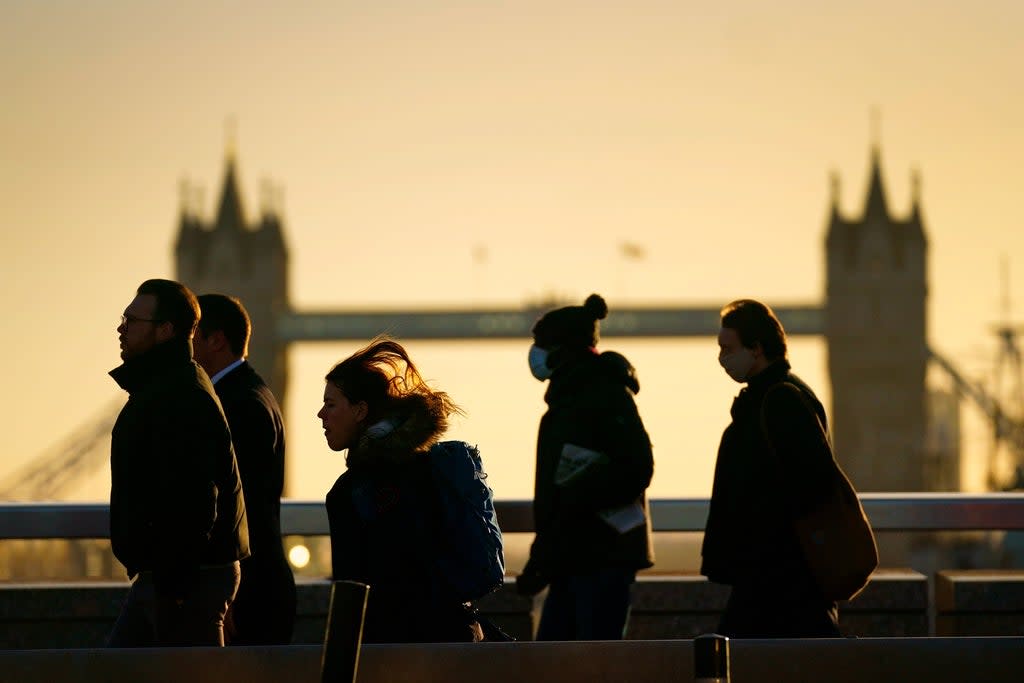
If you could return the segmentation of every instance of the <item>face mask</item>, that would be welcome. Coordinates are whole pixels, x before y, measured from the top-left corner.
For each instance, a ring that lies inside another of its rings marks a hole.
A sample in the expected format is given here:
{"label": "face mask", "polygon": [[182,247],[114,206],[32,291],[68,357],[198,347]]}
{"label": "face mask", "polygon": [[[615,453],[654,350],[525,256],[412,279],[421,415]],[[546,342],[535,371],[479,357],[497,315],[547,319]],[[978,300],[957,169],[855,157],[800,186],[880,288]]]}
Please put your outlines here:
{"label": "face mask", "polygon": [[531,345],[528,355],[528,359],[530,370],[534,377],[540,381],[544,381],[550,378],[552,371],[547,365],[548,351],[535,345]]}
{"label": "face mask", "polygon": [[745,381],[749,372],[755,361],[752,351],[746,348],[742,349],[733,353],[720,358],[719,362],[729,376],[734,380],[741,383]]}

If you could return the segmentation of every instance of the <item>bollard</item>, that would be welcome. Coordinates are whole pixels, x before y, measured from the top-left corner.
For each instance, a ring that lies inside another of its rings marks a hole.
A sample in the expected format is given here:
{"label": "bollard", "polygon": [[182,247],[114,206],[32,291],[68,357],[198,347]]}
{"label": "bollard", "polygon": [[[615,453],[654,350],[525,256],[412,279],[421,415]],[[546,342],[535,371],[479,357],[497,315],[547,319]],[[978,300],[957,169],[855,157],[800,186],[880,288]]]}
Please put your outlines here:
{"label": "bollard", "polygon": [[694,673],[695,683],[730,683],[730,670],[729,637],[717,634],[705,634],[694,638]]}
{"label": "bollard", "polygon": [[369,586],[362,583],[341,580],[332,583],[321,665],[321,683],[355,683],[361,644],[363,626]]}

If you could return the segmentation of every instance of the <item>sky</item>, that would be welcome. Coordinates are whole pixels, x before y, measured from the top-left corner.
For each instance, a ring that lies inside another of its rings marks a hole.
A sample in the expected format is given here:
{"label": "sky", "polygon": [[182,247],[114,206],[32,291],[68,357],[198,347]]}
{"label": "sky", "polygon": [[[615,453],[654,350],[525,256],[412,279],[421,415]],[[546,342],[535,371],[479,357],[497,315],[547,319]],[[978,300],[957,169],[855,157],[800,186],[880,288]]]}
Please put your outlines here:
{"label": "sky", "polygon": [[[714,6],[679,0],[595,0],[303,2],[0,0],[0,260],[7,386],[0,409],[9,418],[0,478],[66,437],[120,394],[106,373],[118,363],[116,320],[143,279],[175,276],[172,254],[182,180],[205,188],[203,214],[212,215],[222,179],[228,131],[232,129],[245,210],[255,219],[266,178],[284,189],[283,215],[291,256],[291,300],[295,309],[512,305],[554,295],[577,301],[599,291],[612,306],[661,303],[716,305],[749,296],[774,304],[822,302],[825,240],[832,173],[839,175],[839,207],[855,217],[864,203],[871,145],[879,146],[890,207],[900,217],[911,207],[911,173],[920,172],[922,213],[929,241],[929,340],[973,378],[987,379],[996,354],[991,325],[1004,316],[1000,262],[1008,264],[1009,316],[1019,320],[1024,296],[1024,213],[1020,159],[1024,157],[1023,4],[1009,0],[816,2],[739,0]],[[704,340],[605,340],[636,364],[643,388],[637,400],[656,446],[655,495],[707,495],[717,441],[737,387],[719,370],[712,336]],[[468,410],[452,434],[481,444],[498,497],[527,497],[532,481],[532,450],[544,389],[528,375],[524,342],[410,343],[422,371]],[[294,347],[287,409],[293,496],[321,499],[342,464],[325,446],[316,417],[325,370],[358,346],[339,343]],[[829,399],[823,342],[795,339],[790,355],[796,370]],[[70,497],[105,498],[103,474]],[[623,243],[641,246],[642,258],[626,258]]]}

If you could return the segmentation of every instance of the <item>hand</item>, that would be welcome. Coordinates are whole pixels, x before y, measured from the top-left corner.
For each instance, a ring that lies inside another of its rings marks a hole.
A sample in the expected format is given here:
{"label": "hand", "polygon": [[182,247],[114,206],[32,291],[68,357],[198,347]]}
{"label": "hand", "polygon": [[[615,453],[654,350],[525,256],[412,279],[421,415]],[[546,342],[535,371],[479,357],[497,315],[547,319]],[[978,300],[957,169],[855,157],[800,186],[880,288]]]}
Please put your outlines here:
{"label": "hand", "polygon": [[549,578],[541,572],[534,562],[531,559],[527,564],[522,573],[516,577],[516,589],[519,594],[525,596],[532,596],[537,594],[547,587],[550,582]]}

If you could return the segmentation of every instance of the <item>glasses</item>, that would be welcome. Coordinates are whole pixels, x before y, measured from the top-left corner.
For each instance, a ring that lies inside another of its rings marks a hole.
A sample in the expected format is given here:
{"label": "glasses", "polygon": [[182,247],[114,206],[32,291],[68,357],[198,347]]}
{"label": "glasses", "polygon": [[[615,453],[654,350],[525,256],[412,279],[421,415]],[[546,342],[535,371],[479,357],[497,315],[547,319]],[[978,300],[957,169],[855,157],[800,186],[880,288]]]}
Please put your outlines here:
{"label": "glasses", "polygon": [[137,322],[144,322],[159,323],[164,321],[157,319],[150,319],[142,318],[130,315],[126,315],[122,314],[120,317],[120,322],[119,327],[128,325]]}

